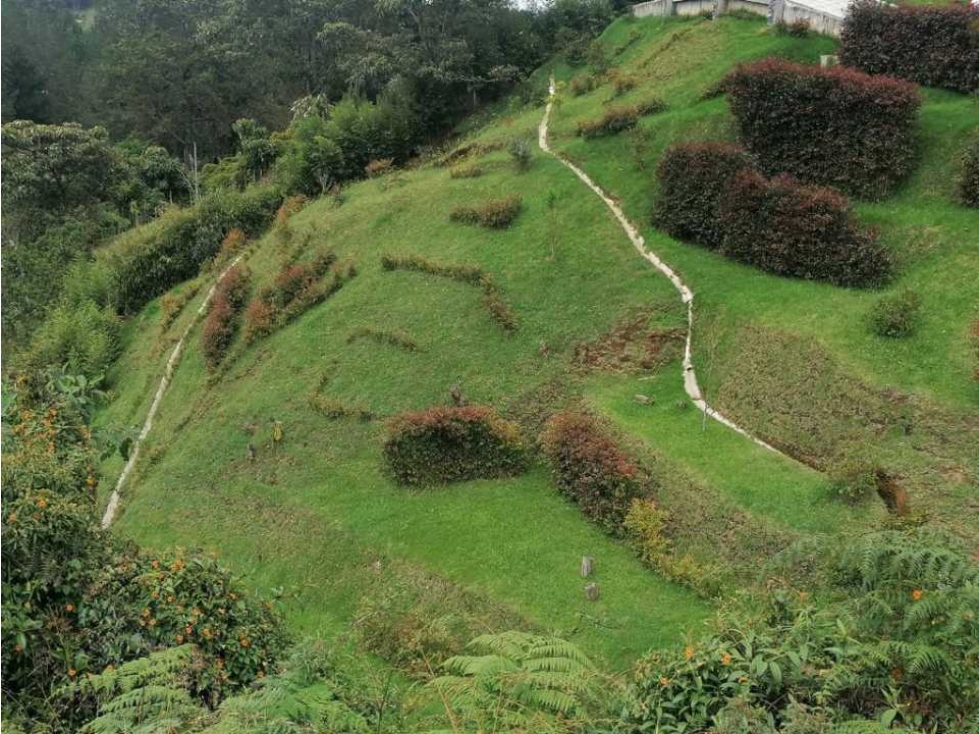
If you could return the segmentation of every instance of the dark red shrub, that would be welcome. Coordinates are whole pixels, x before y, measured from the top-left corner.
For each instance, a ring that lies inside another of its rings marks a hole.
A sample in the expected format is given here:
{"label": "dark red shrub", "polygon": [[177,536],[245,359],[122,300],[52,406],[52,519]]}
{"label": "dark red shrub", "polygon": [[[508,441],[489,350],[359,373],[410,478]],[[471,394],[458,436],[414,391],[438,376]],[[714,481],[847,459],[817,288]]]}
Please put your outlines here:
{"label": "dark red shrub", "polygon": [[247,342],[252,342],[259,338],[270,335],[275,330],[276,312],[268,301],[260,297],[250,302],[245,311],[245,322],[244,337]]}
{"label": "dark red shrub", "polygon": [[654,207],[654,223],[675,238],[694,241],[713,249],[721,246],[723,235],[718,218],[719,199],[736,174],[751,164],[742,148],[722,143],[708,142],[675,145],[666,150],[658,165],[659,192]]}
{"label": "dark red shrub", "polygon": [[894,6],[867,0],[858,0],[849,9],[842,33],[840,55],[842,63],[872,74],[888,74],[929,86],[945,88],[968,93],[979,92],[979,8],[964,3],[923,6]]}
{"label": "dark red shrub", "polygon": [[206,362],[210,369],[214,369],[223,358],[234,337],[235,329],[235,314],[229,303],[225,299],[213,301],[202,332],[203,350]]}
{"label": "dark red shrub", "polygon": [[959,184],[959,193],[961,201],[967,206],[979,208],[979,134],[973,136],[972,141],[967,147],[962,157],[962,172]]}
{"label": "dark red shrub", "polygon": [[559,491],[577,504],[587,516],[610,532],[618,533],[634,498],[652,495],[652,484],[648,473],[620,449],[603,426],[593,417],[584,413],[565,412],[554,415],[548,422],[540,439],[541,447],[551,466]]}
{"label": "dark red shrub", "polygon": [[391,474],[400,484],[415,485],[441,484],[479,478],[494,478],[515,475],[526,468],[526,454],[516,426],[504,420],[490,407],[472,406],[468,407],[435,407],[419,412],[404,413],[391,419],[383,448],[384,456]]}
{"label": "dark red shrub", "polygon": [[886,77],[873,77],[845,66],[826,69],[796,64],[777,59],[768,59],[735,69],[724,84],[742,142],[757,159],[763,171],[772,176],[787,172],[805,182],[833,186],[854,195],[872,199],[881,198],[911,171],[916,156],[915,124],[920,98],[912,83]]}
{"label": "dark red shrub", "polygon": [[233,310],[240,310],[244,305],[247,299],[251,281],[251,276],[247,268],[239,265],[229,269],[217,286],[215,292],[215,300],[226,300]]}
{"label": "dark red shrub", "polygon": [[890,273],[890,263],[885,250],[877,243],[875,233],[861,228],[854,222],[847,197],[827,188],[801,185],[787,175],[768,180],[757,170],[744,170],[736,176],[720,201],[719,220],[724,236],[721,250],[727,256],[779,275],[815,280],[822,280],[844,286],[872,286],[881,284]]}

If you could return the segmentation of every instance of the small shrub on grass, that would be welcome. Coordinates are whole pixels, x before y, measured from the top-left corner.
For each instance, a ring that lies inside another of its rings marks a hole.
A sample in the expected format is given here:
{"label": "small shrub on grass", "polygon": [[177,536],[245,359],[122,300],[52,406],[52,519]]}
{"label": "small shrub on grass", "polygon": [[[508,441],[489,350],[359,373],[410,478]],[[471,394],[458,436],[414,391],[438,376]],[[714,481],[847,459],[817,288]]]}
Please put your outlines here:
{"label": "small shrub on grass", "polygon": [[662,156],[657,168],[659,191],[654,207],[654,223],[673,237],[699,243],[712,249],[718,248],[723,242],[723,232],[719,219],[720,200],[736,175],[751,165],[742,148],[722,143],[690,143],[671,146]]}
{"label": "small shrub on grass", "polygon": [[825,281],[838,285],[864,287],[881,285],[890,274],[891,266],[887,253],[878,242],[874,231],[861,229],[854,220],[847,198],[829,188],[802,186],[787,175],[768,180],[760,173],[751,169],[740,172],[732,181],[729,190],[722,195],[719,210],[719,225],[723,233],[722,253],[729,257],[782,276]]}
{"label": "small shrub on grass", "polygon": [[365,167],[365,173],[368,178],[376,178],[391,172],[394,168],[394,158],[384,158],[386,159],[372,160]]}
{"label": "small shrub on grass", "polygon": [[633,128],[637,123],[640,113],[634,105],[611,106],[597,119],[577,121],[577,134],[586,139],[590,139],[610,135],[614,135]]}
{"label": "small shrub on grass", "polygon": [[649,496],[652,492],[652,483],[648,472],[620,449],[610,435],[608,429],[587,413],[563,412],[555,415],[548,422],[540,438],[540,445],[551,466],[559,491],[578,505],[584,514],[609,532],[616,534],[621,532],[624,520],[634,499]]}
{"label": "small shrub on grass", "polygon": [[401,414],[390,421],[383,449],[388,468],[395,480],[404,485],[434,485],[479,478],[497,478],[521,473],[526,468],[526,452],[516,426],[504,420],[491,408],[479,406],[465,407],[435,407],[424,411]]}
{"label": "small shrub on grass", "polygon": [[507,151],[519,173],[529,170],[532,160],[532,151],[530,146],[525,140],[515,139],[508,143]]}
{"label": "small shrub on grass", "polygon": [[570,83],[570,90],[573,96],[578,97],[588,93],[592,91],[598,87],[599,81],[595,75],[588,73],[583,73],[575,76]]}
{"label": "small shrub on grass", "polygon": [[616,70],[612,70],[608,75],[612,88],[612,98],[618,98],[633,90],[637,86],[637,81],[634,76],[623,74]]}
{"label": "small shrub on grass", "polygon": [[920,317],[921,302],[918,294],[908,289],[892,295],[882,297],[876,302],[869,315],[870,326],[873,332],[879,336],[891,338],[901,338],[909,336],[914,332]]}
{"label": "small shrub on grass", "polygon": [[235,227],[228,232],[221,244],[218,257],[222,260],[229,260],[242,251],[247,241],[247,237],[244,232],[239,228]]}
{"label": "small shrub on grass", "polygon": [[916,154],[915,120],[921,100],[913,84],[886,77],[873,77],[842,65],[828,69],[796,64],[777,59],[768,59],[735,69],[724,84],[743,144],[756,156],[763,171],[770,176],[786,172],[806,182],[833,186],[854,195],[879,200],[912,170]]}
{"label": "small shrub on grass", "polygon": [[275,330],[275,311],[270,303],[262,298],[258,298],[249,303],[245,311],[244,339],[249,343],[269,335]]}
{"label": "small shrub on grass", "polygon": [[484,171],[483,168],[476,164],[473,164],[465,166],[457,166],[451,169],[449,173],[451,179],[460,179],[477,178],[483,175]]}
{"label": "small shrub on grass", "polygon": [[666,110],[669,106],[662,100],[655,97],[651,97],[637,102],[635,106],[639,116],[648,116],[662,112]]}
{"label": "small shrub on grass", "polygon": [[917,7],[888,5],[866,0],[860,0],[849,7],[841,38],[840,62],[872,74],[887,74],[910,80],[926,86],[945,88],[966,93],[979,91],[979,44],[978,40],[979,8],[965,3],[949,3]]}
{"label": "small shrub on grass", "polygon": [[504,229],[510,226],[522,210],[522,198],[517,195],[511,195],[504,198],[491,200],[480,205],[456,207],[450,214],[451,221],[477,224],[488,228],[499,229]]}
{"label": "small shrub on grass", "polygon": [[962,174],[959,184],[959,195],[963,204],[970,207],[979,208],[979,135],[974,135],[971,142],[967,147],[962,157]]}
{"label": "small shrub on grass", "polygon": [[876,463],[866,456],[856,454],[843,457],[828,473],[830,481],[830,488],[833,498],[852,504],[860,503],[872,496],[877,490],[877,479],[878,467]]}

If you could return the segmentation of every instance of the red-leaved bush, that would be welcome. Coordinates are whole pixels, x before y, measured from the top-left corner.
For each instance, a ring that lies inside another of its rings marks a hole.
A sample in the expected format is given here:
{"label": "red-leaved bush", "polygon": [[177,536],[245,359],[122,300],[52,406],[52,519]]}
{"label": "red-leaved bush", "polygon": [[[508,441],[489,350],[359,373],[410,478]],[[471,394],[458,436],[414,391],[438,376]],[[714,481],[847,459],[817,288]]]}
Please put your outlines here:
{"label": "red-leaved bush", "polygon": [[850,286],[876,286],[886,280],[891,270],[891,262],[872,230],[861,228],[853,218],[848,198],[829,188],[802,185],[786,175],[769,180],[753,166],[741,148],[715,143],[674,145],[665,152],[658,167],[659,188],[654,217],[656,224],[673,236],[701,244],[734,259],[780,275],[828,282]]}
{"label": "red-leaved bush", "polygon": [[563,412],[555,415],[549,420],[540,438],[540,445],[551,466],[559,491],[577,504],[588,517],[610,532],[618,534],[634,498],[651,496],[652,482],[648,472],[619,448],[606,429],[591,415],[575,412]]}
{"label": "red-leaved bush", "polygon": [[701,143],[679,144],[668,149],[659,162],[657,171],[660,187],[654,210],[654,223],[672,236],[683,240],[694,241],[713,249],[719,247],[723,241],[723,234],[718,217],[718,208],[722,194],[729,188],[731,180],[741,171],[752,165],[742,148],[722,143]]}
{"label": "red-leaved bush", "polygon": [[743,144],[756,158],[763,171],[771,176],[787,172],[805,182],[833,186],[848,193],[870,199],[880,199],[911,171],[916,157],[915,119],[921,100],[913,84],[888,77],[876,77],[842,66],[825,69],[797,64],[778,59],[768,59],[738,67],[724,84]]}
{"label": "red-leaved bush", "polygon": [[858,0],[849,9],[842,33],[840,55],[842,63],[872,74],[887,74],[910,80],[926,86],[940,87],[967,93],[979,92],[979,8],[965,3],[947,3],[939,5],[917,6],[890,5],[870,0]]}
{"label": "red-leaved bush", "polygon": [[526,468],[526,452],[516,426],[504,420],[491,408],[483,406],[435,407],[419,412],[403,413],[389,420],[383,451],[390,473],[399,483],[409,485],[432,485],[479,478],[496,478],[518,474]]}
{"label": "red-leaved bush", "polygon": [[250,284],[250,274],[245,267],[235,266],[229,269],[217,286],[202,332],[202,348],[208,368],[213,370],[220,364],[232,342],[237,331],[240,313],[246,301]]}
{"label": "red-leaved bush", "polygon": [[719,223],[724,235],[721,251],[729,257],[779,275],[812,280],[819,280],[845,286],[879,286],[890,274],[890,262],[886,252],[878,243],[874,231],[860,228],[853,219],[847,197],[829,188],[802,185],[787,175],[768,180],[757,170],[747,169],[738,174],[720,200]]}

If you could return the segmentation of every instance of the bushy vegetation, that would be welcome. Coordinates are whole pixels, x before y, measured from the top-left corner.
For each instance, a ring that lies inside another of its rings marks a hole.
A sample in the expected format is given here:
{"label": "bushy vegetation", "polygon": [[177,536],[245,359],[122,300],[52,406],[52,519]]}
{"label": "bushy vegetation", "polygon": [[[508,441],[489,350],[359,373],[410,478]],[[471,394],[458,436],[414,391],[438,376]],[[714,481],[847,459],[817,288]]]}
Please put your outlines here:
{"label": "bushy vegetation", "polygon": [[610,107],[599,117],[591,120],[582,120],[577,123],[577,132],[579,136],[588,139],[617,134],[630,129],[636,126],[641,112],[633,105],[619,105]]}
{"label": "bushy vegetation", "polygon": [[[768,591],[755,608],[737,610],[722,618],[714,634],[689,643],[683,651],[653,653],[638,666],[636,677],[637,702],[628,718],[630,731],[684,732],[708,729],[741,712],[756,721],[756,728],[733,730],[767,732],[847,731],[843,724],[921,731],[967,731],[978,704],[979,680],[973,658],[979,635],[979,602],[976,567],[955,543],[939,536],[892,532],[875,534],[828,547],[823,542],[805,545],[778,561],[769,576]],[[792,572],[782,577],[777,569]]]}
{"label": "bushy vegetation", "polygon": [[71,374],[83,374],[91,377],[104,376],[118,352],[120,321],[111,307],[101,306],[90,298],[74,302],[66,300],[53,308],[35,333],[28,348],[16,361],[18,369],[29,371],[42,370],[50,366],[64,367]]}
{"label": "bushy vegetation", "polygon": [[887,74],[910,80],[926,86],[941,87],[967,93],[979,91],[979,45],[976,41],[976,24],[979,20],[979,10],[973,5],[952,3],[935,5],[895,6],[862,0],[850,8],[842,31],[841,62],[872,74]]}
{"label": "bushy vegetation", "polygon": [[520,473],[526,467],[526,452],[517,427],[502,419],[493,409],[483,406],[435,407],[424,411],[407,413],[397,416],[390,421],[384,444],[384,457],[391,475],[401,484],[412,485],[442,484],[479,478],[496,478]]}
{"label": "bushy vegetation", "polygon": [[866,287],[879,285],[889,276],[892,266],[886,252],[878,242],[876,232],[859,226],[855,220],[848,199],[830,188],[802,185],[786,175],[767,180],[759,171],[745,170],[734,179],[720,206],[721,227],[724,231],[723,253],[727,256],[779,275],[813,280],[824,280],[838,285]]}
{"label": "bushy vegetation", "polygon": [[575,503],[592,520],[611,533],[619,534],[634,499],[651,496],[654,486],[647,470],[629,456],[616,444],[608,428],[591,415],[574,412],[563,412],[555,415],[548,422],[540,438],[541,448],[551,466],[559,491]]}
{"label": "bushy vegetation", "polygon": [[909,336],[914,332],[920,319],[921,305],[921,300],[916,292],[906,289],[892,295],[881,297],[874,305],[869,315],[870,325],[874,333],[879,336],[893,338],[901,338]]}
{"label": "bushy vegetation", "polygon": [[768,59],[735,69],[724,84],[742,142],[755,157],[767,175],[789,173],[805,182],[833,186],[853,195],[874,199],[882,198],[910,173],[916,159],[916,118],[921,99],[912,84],[885,77],[874,77],[840,65],[827,69],[796,64],[776,59]]}
{"label": "bushy vegetation", "polygon": [[962,170],[958,188],[960,199],[964,205],[979,209],[979,135],[974,135],[972,139],[968,144],[962,156]]}
{"label": "bushy vegetation", "polygon": [[224,357],[234,338],[239,324],[241,312],[246,303],[251,279],[251,273],[242,266],[232,266],[216,286],[214,296],[202,332],[202,346],[205,358],[209,368],[215,369]]}
{"label": "bushy vegetation", "polygon": [[452,221],[475,224],[494,229],[504,229],[510,226],[520,213],[523,207],[521,196],[511,195],[500,199],[494,199],[478,205],[468,206],[459,206],[452,210],[450,217]]}
{"label": "bushy vegetation", "polygon": [[356,276],[357,271],[353,263],[339,264],[333,251],[320,251],[308,262],[297,264],[284,262],[273,283],[261,290],[245,309],[244,337],[247,343],[266,337],[334,294],[348,281]]}
{"label": "bushy vegetation", "polygon": [[3,508],[2,531],[4,709],[12,721],[24,717],[67,729],[86,720],[94,704],[83,691],[62,692],[63,686],[158,649],[194,641],[203,655],[186,680],[194,696],[215,703],[228,692],[249,683],[272,665],[285,639],[272,607],[249,594],[232,575],[209,557],[187,553],[150,554],[114,539],[99,528],[96,492],[100,442],[86,424],[99,396],[95,384],[65,375],[24,374],[8,396],[4,407]]}
{"label": "bushy vegetation", "polygon": [[126,232],[96,253],[96,261],[108,274],[111,302],[122,315],[132,313],[176,284],[197,274],[203,264],[217,255],[227,234],[237,228],[249,235],[256,234],[270,223],[282,200],[281,194],[273,187],[257,186],[242,192],[220,192],[203,199],[199,205],[168,213],[152,223]]}
{"label": "bushy vegetation", "polygon": [[724,231],[719,220],[721,200],[726,196],[736,175],[752,164],[742,148],[733,145],[712,143],[678,144],[667,150],[658,163],[657,174],[659,189],[654,208],[654,223],[671,235],[679,239],[696,242],[713,249],[721,248],[724,240]]}
{"label": "bushy vegetation", "polygon": [[824,281],[847,286],[877,286],[890,275],[891,262],[872,230],[862,229],[855,221],[847,198],[832,189],[802,185],[786,175],[768,179],[751,165],[743,151],[727,144],[680,144],[665,151],[658,167],[659,189],[654,215],[656,223],[673,236],[698,242],[729,257],[779,275]]}

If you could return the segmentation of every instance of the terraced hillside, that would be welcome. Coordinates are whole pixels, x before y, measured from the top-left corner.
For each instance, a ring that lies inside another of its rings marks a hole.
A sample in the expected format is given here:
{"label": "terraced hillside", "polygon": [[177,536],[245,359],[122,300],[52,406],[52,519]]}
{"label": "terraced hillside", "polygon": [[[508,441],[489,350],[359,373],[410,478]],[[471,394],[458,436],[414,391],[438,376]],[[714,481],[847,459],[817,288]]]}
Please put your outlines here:
{"label": "terraced hillside", "polygon": [[[931,522],[979,547],[976,522],[979,423],[968,333],[979,303],[977,214],[955,203],[953,171],[966,133],[979,122],[979,100],[927,89],[920,122],[921,158],[913,177],[887,200],[855,205],[860,219],[880,226],[882,241],[899,259],[898,275],[887,291],[912,287],[923,300],[923,322],[909,340],[886,340],[869,331],[866,316],[881,294],[771,276],[670,238],[649,225],[657,160],[669,143],[735,136],[725,99],[704,94],[739,61],[774,55],[810,63],[834,49],[831,38],[779,35],[757,20],[727,17],[715,22],[699,19],[618,20],[602,37],[609,65],[630,82],[616,95],[612,76],[576,97],[571,81],[597,69],[572,68],[559,60],[537,74],[538,91],[553,73],[558,82],[550,143],[619,201],[651,249],[676,269],[695,292],[694,361],[710,402],[789,456],[773,453],[701,415],[685,397],[680,366],[687,314],[671,284],[638,255],[602,201],[558,161],[535,147],[543,104],[511,102],[472,119],[449,154],[345,188],[342,203],[329,196],[310,202],[248,247],[243,263],[253,273],[253,293],[273,283],[286,266],[312,262],[318,253],[333,252],[345,275],[334,294],[272,333],[247,344],[240,333],[220,368],[208,370],[195,326],[135,471],[123,490],[116,531],[149,546],[211,549],[259,588],[276,590],[295,631],[369,639],[378,607],[399,609],[406,619],[434,609],[465,610],[469,633],[524,625],[558,631],[616,669],[650,648],[675,645],[712,613],[714,601],[752,579],[762,562],[796,538],[878,527],[896,522],[876,498],[852,505],[833,499],[830,475],[856,445],[873,447],[876,459],[907,494],[914,522]],[[514,478],[463,482],[436,489],[408,490],[386,474],[381,450],[387,417],[452,401],[453,390],[471,404],[491,405],[519,424],[530,445],[551,412],[570,406],[594,411],[616,428],[623,444],[650,466],[675,554],[693,573],[645,567],[621,539],[606,535],[559,495],[543,462]],[[125,352],[110,375],[115,397],[97,421],[118,430],[142,423],[173,345],[217,272],[215,268],[174,291],[197,293],[165,329],[159,299],[126,324]],[[576,122],[598,116],[606,105],[646,100],[655,95],[668,107],[641,119],[640,131],[592,140],[576,136]],[[493,231],[450,219],[454,208],[519,195],[523,208],[511,226]],[[495,283],[495,307],[472,283],[385,265],[385,258],[477,267]],[[588,600],[577,568],[582,555],[594,556],[600,599]],[[505,147],[516,138],[533,147],[527,171],[517,166]],[[118,457],[104,466],[108,478],[122,469]],[[462,167],[479,168],[479,175],[459,176]]]}

